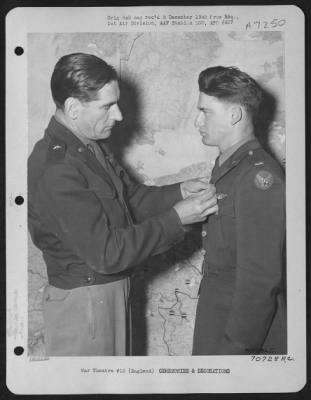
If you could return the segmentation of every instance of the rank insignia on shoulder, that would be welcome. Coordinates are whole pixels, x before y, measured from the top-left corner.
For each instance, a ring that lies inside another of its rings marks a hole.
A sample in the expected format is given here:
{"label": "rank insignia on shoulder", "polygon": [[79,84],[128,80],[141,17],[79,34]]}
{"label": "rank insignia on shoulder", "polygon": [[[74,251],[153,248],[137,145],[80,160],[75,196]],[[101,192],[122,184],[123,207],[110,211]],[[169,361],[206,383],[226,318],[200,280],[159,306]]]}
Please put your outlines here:
{"label": "rank insignia on shoulder", "polygon": [[62,162],[65,156],[66,152],[66,144],[61,143],[59,144],[56,142],[52,143],[47,153],[47,165],[56,164],[54,163]]}
{"label": "rank insignia on shoulder", "polygon": [[264,170],[260,170],[256,175],[254,181],[257,188],[262,190],[266,190],[270,188],[273,185],[274,181],[273,175],[268,171]]}

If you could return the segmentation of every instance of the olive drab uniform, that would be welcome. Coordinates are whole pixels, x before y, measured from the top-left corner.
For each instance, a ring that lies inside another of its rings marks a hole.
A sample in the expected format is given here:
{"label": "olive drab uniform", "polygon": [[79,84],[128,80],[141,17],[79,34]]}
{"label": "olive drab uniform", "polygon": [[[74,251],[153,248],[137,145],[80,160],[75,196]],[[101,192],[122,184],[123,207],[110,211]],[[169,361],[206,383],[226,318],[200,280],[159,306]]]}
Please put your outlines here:
{"label": "olive drab uniform", "polygon": [[[93,305],[98,301],[98,305],[107,302],[112,304],[98,313],[105,313],[108,326],[120,315],[117,304],[123,296],[127,302],[128,288],[124,287],[121,297],[109,292],[109,296],[117,296],[117,300],[106,299],[103,293],[116,288],[118,282],[127,281],[133,267],[151,256],[164,251],[183,239],[184,231],[180,219],[172,206],[182,199],[179,184],[158,188],[134,183],[124,169],[119,165],[106,145],[101,145],[106,165],[99,161],[93,153],[71,132],[53,117],[50,122],[44,137],[35,146],[28,163],[28,192],[29,230],[34,243],[42,252],[47,268],[50,289],[45,301],[50,300],[46,325],[46,336],[49,337],[49,330],[57,330],[51,340],[52,354],[59,355],[115,355],[109,343],[107,353],[93,328],[103,323],[89,316],[94,314]],[[85,288],[89,288],[89,293],[93,296],[85,309],[84,318],[81,308],[87,300],[81,300]],[[71,336],[83,330],[84,325],[88,325],[88,318],[91,322],[85,332],[86,340]],[[57,303],[60,307],[66,297],[66,313],[57,316]],[[106,331],[103,341],[107,341],[109,335]],[[76,332],[70,332],[70,325],[75,327]],[[55,306],[52,311],[51,305],[53,297]],[[78,296],[80,303],[73,299]],[[104,290],[99,296],[100,287]],[[91,337],[91,345],[87,340]],[[120,331],[118,326],[114,331]],[[94,346],[96,340],[100,341]]]}
{"label": "olive drab uniform", "polygon": [[193,348],[193,355],[237,355],[266,353],[283,354],[287,352],[286,322],[284,245],[285,237],[285,192],[283,171],[276,161],[261,147],[257,140],[253,139],[244,144],[219,167],[217,159],[213,170],[211,182],[215,184],[218,197],[219,212],[209,217],[203,227],[203,246],[205,253],[202,278],[196,317]]}

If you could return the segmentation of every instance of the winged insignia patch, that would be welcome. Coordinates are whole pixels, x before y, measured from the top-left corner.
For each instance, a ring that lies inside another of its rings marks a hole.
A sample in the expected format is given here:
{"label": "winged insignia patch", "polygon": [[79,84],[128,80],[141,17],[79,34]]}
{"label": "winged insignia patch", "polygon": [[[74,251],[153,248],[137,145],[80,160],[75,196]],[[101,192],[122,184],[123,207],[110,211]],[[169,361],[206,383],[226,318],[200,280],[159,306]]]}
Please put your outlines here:
{"label": "winged insignia patch", "polygon": [[262,190],[266,190],[270,188],[273,185],[274,181],[273,175],[269,172],[265,170],[261,170],[256,174],[255,179],[254,181],[257,188]]}

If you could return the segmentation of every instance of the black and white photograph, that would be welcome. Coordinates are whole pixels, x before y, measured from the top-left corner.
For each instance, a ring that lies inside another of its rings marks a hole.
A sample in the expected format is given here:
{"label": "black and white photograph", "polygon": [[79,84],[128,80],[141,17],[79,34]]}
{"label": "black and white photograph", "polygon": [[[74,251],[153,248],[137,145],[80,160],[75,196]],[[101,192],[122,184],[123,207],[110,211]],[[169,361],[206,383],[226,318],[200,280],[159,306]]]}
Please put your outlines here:
{"label": "black and white photograph", "polygon": [[[7,384],[11,391],[20,394],[152,393],[295,392],[304,386],[306,373],[304,157],[304,14],[295,6],[174,7],[64,8],[23,8],[12,10],[7,17],[7,119],[6,126],[7,156],[7,218],[11,221],[7,230]],[[50,376],[50,385],[46,386],[44,377]]]}

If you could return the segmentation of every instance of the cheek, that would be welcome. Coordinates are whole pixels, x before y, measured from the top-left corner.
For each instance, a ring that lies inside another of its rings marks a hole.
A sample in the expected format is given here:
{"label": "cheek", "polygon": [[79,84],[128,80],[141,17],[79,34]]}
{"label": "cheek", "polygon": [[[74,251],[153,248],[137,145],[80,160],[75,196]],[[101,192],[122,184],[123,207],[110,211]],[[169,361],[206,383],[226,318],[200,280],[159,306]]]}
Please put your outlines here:
{"label": "cheek", "polygon": [[223,119],[219,118],[218,118],[213,121],[212,126],[216,129],[221,132],[225,130],[226,126],[225,121]]}
{"label": "cheek", "polygon": [[109,117],[108,113],[102,113],[98,118],[98,122],[103,125],[104,125],[108,122],[109,118]]}
{"label": "cheek", "polygon": [[210,119],[209,117],[205,116],[203,120],[203,126],[207,127],[208,126],[211,124]]}
{"label": "cheek", "polygon": [[94,119],[94,125],[96,130],[100,130],[104,128],[107,122],[107,116],[102,114],[97,116]]}
{"label": "cheek", "polygon": [[94,116],[94,114],[90,112],[91,113],[86,113],[83,119],[83,123],[85,127],[89,129],[93,129],[96,121],[96,116]]}
{"label": "cheek", "polygon": [[215,120],[211,117],[207,118],[205,120],[205,125],[209,130],[215,128],[213,127],[217,126],[217,124]]}

